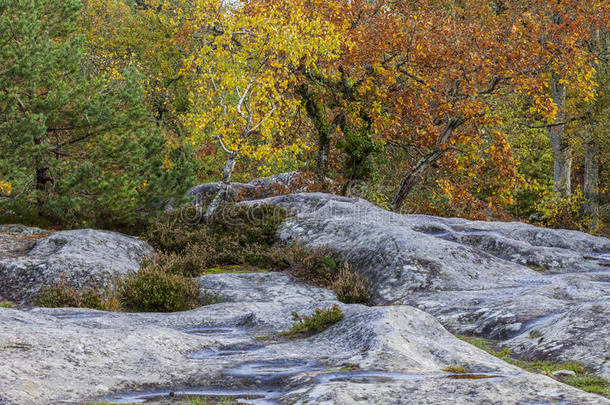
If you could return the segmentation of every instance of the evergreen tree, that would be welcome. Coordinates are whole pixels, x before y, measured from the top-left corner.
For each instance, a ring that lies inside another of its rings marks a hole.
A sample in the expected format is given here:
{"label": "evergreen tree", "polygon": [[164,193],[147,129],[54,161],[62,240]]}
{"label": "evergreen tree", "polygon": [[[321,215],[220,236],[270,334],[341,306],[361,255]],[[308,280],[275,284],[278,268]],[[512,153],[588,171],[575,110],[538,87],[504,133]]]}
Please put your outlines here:
{"label": "evergreen tree", "polygon": [[27,213],[36,217],[38,222],[50,222],[66,226],[79,226],[98,223],[101,218],[107,226],[126,226],[136,221],[136,212],[174,194],[179,195],[193,180],[188,166],[175,165],[172,171],[164,170],[167,154],[164,137],[149,121],[140,80],[136,72],[125,72],[120,78],[94,77],[88,73],[87,64],[83,57],[84,41],[78,30],[81,5],[80,0],[3,0],[0,4],[0,125],[0,149],[4,152],[0,158],[0,213],[9,220],[25,220],[15,216]]}

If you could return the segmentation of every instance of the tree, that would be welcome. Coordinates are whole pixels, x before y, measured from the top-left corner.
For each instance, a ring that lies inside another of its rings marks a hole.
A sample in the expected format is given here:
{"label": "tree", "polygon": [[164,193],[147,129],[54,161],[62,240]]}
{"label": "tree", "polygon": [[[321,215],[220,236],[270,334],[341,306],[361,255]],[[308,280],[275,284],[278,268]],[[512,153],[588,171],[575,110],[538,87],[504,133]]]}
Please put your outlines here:
{"label": "tree", "polygon": [[165,184],[166,189],[152,188],[163,175],[164,139],[147,123],[140,77],[134,71],[124,71],[120,78],[112,79],[100,74],[90,75],[90,67],[83,58],[84,40],[78,33],[81,3],[77,0],[7,0],[0,5],[0,99],[0,146],[5,153],[0,159],[0,178],[12,185],[11,190],[0,198],[0,205],[14,215],[25,213],[67,226],[82,225],[82,221],[104,220],[125,226],[134,222],[137,211],[157,193],[158,200],[172,194],[176,185]]}
{"label": "tree", "polygon": [[230,187],[230,180],[238,158],[249,158],[258,161],[262,167],[288,159],[294,159],[305,146],[299,139],[291,140],[286,131],[297,106],[297,100],[286,95],[295,82],[293,71],[298,66],[314,66],[320,55],[333,55],[338,49],[339,37],[318,19],[307,15],[304,8],[305,1],[245,1],[235,6],[212,0],[199,3],[183,29],[192,33],[191,38],[201,42],[197,52],[185,59],[183,74],[188,77],[191,85],[189,100],[193,108],[185,117],[185,123],[191,130],[193,144],[215,138],[227,157],[222,176],[223,187],[209,207],[207,215],[212,214]]}

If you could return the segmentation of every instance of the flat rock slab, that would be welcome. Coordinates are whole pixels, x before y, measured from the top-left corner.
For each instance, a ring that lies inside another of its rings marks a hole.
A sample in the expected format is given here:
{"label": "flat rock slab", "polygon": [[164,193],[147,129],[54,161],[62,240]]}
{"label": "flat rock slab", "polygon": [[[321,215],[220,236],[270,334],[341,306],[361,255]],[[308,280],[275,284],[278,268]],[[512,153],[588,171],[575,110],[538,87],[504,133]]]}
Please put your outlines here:
{"label": "flat rock slab", "polygon": [[[288,329],[291,323],[290,312],[311,313],[316,305],[269,302],[236,302],[211,305],[186,312],[169,314],[115,313],[78,309],[37,309],[26,311],[0,308],[0,376],[0,393],[3,404],[25,404],[82,403],[86,401],[116,401],[167,397],[171,393],[213,394],[238,398],[261,396],[267,403],[328,404],[445,403],[449,397],[456,404],[485,403],[503,404],[524,403],[554,403],[591,404],[610,403],[601,397],[583,392],[544,376],[525,372],[457,339],[443,328],[432,316],[409,306],[368,307],[357,305],[341,305],[345,318],[319,334],[305,338],[270,343],[256,337]],[[466,367],[470,374],[464,378],[442,370],[455,365]],[[317,306],[331,306],[332,301]]]}
{"label": "flat rock slab", "polygon": [[222,302],[273,302],[291,304],[306,304],[337,300],[336,294],[332,291],[303,284],[290,275],[276,272],[255,272],[249,273],[231,272],[216,274],[208,274],[201,276],[197,279],[205,292],[218,296]]}
{"label": "flat rock slab", "polygon": [[[554,346],[541,346],[536,349],[522,343],[509,345],[518,354],[539,355],[547,359],[567,359],[582,362],[606,378],[610,377],[606,358],[610,344],[608,311],[610,300],[610,240],[574,231],[546,229],[516,222],[511,223],[474,221],[418,215],[401,215],[383,210],[361,199],[354,199],[319,193],[302,193],[267,198],[258,202],[279,204],[293,214],[279,227],[279,236],[287,242],[296,241],[307,246],[326,246],[351,264],[351,268],[372,282],[373,302],[380,305],[397,304],[412,305],[431,313],[453,332],[503,340],[521,338],[512,342],[526,342],[533,327],[537,328],[544,342],[555,342]],[[552,324],[555,320],[588,302],[603,307],[604,311],[582,311],[587,327],[581,328],[567,322]],[[598,343],[592,345],[586,336],[594,336]],[[566,329],[558,332],[558,325]]]}
{"label": "flat rock slab", "polygon": [[0,299],[8,300],[21,305],[30,305],[42,287],[63,279],[79,288],[95,285],[99,287],[118,277],[138,271],[140,260],[153,253],[153,248],[145,242],[129,236],[113,232],[85,229],[55,232],[16,225],[1,225],[0,230]]}

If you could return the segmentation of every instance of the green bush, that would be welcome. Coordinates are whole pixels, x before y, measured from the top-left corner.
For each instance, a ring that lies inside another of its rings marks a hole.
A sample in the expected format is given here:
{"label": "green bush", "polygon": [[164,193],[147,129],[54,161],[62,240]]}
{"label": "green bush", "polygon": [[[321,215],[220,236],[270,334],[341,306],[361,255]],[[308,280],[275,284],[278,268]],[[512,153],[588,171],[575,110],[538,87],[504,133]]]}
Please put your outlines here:
{"label": "green bush", "polygon": [[129,276],[119,285],[119,298],[124,307],[131,310],[147,312],[174,312],[192,309],[198,305],[198,298],[200,290],[198,283],[192,278],[177,274],[166,273],[156,267],[143,266],[138,273]]}
{"label": "green bush", "polygon": [[314,313],[310,316],[304,315],[300,315],[295,312],[292,313],[293,321],[292,328],[289,330],[279,334],[291,338],[301,337],[310,334],[318,333],[324,330],[330,326],[340,321],[345,316],[339,305],[335,304],[330,308],[323,309],[317,308],[314,309]]}

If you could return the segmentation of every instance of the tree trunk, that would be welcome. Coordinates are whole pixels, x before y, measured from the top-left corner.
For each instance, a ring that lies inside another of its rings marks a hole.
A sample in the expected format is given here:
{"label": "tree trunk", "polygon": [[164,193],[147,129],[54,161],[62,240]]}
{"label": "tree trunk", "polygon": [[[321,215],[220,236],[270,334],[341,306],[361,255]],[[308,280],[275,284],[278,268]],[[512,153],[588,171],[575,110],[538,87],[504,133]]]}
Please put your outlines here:
{"label": "tree trunk", "polygon": [[314,96],[306,83],[302,83],[297,89],[309,118],[316,129],[318,133],[318,149],[316,165],[316,169],[319,181],[324,182],[328,173],[328,160],[330,152],[330,142],[335,128],[338,123],[336,118],[331,125],[325,118],[321,107],[315,101]]}
{"label": "tree trunk", "polygon": [[[572,154],[572,148],[567,141],[564,136],[565,125],[555,125],[548,128],[549,136],[553,152],[554,162],[554,184],[553,188],[555,193],[559,193],[563,197],[569,196],[571,192],[571,176]],[[550,82],[552,98],[557,108],[557,112],[554,124],[565,122],[566,89],[564,84],[559,83],[559,78],[554,74]]]}
{"label": "tree trunk", "polygon": [[599,225],[599,203],[598,199],[599,181],[599,145],[597,141],[589,136],[588,136],[586,141],[585,150],[584,191],[585,200],[584,211],[592,220],[589,229],[594,231]]}
{"label": "tree trunk", "polygon": [[230,152],[228,155],[223,172],[222,179],[222,183],[221,187],[210,204],[206,212],[205,217],[207,219],[211,218],[219,206],[227,200],[230,192],[230,180],[236,161],[237,156],[237,152]]}
{"label": "tree trunk", "polygon": [[445,127],[439,136],[436,142],[433,150],[419,160],[407,173],[403,178],[399,187],[393,198],[392,207],[392,211],[399,211],[411,190],[424,174],[444,156],[447,151],[445,147],[452,133],[465,122],[462,117],[455,117],[448,120]]}
{"label": "tree trunk", "polygon": [[[45,203],[45,195],[47,184],[53,180],[49,173],[50,173],[50,168],[42,161],[37,157],[34,163],[35,167],[35,189],[39,192],[37,198],[37,202],[39,214],[43,213],[42,212],[42,207]],[[34,138],[34,145],[42,145],[43,139],[41,138]]]}
{"label": "tree trunk", "polygon": [[445,150],[436,149],[419,160],[407,173],[403,178],[399,187],[392,200],[392,210],[396,212],[399,211],[411,190],[420,180],[423,175],[445,154]]}

